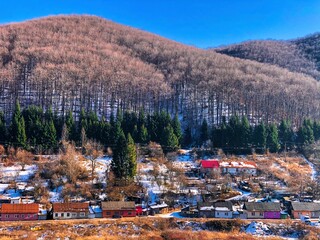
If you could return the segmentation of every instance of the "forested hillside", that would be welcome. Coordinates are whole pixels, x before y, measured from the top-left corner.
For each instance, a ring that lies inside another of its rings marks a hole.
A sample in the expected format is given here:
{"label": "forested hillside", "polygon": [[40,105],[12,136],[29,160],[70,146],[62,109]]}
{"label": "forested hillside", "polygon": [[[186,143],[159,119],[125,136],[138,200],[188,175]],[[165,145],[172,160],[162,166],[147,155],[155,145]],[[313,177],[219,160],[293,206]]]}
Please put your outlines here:
{"label": "forested hillside", "polygon": [[318,71],[320,71],[320,33],[316,33],[302,38],[297,39],[292,41],[293,44],[297,45],[297,46],[301,52],[302,51],[309,60],[315,62]]}
{"label": "forested hillside", "polygon": [[[266,63],[282,67],[294,72],[298,72],[307,74],[319,80],[320,80],[320,74],[317,69],[317,65],[312,58],[312,56],[308,57],[303,50],[303,46],[299,47],[293,42],[283,41],[278,41],[267,40],[263,41],[250,41],[242,43],[220,48],[214,50],[216,51],[230,56],[257,61],[262,63]],[[315,46],[311,44],[307,47]],[[301,44],[305,42],[302,40]]]}
{"label": "forested hillside", "polygon": [[[172,114],[178,113],[182,118],[184,124],[189,126],[200,125],[204,118],[211,124],[221,124],[224,115],[228,120],[231,115],[246,115],[251,123],[279,121],[286,118],[292,119],[292,125],[300,125],[305,117],[319,119],[319,84],[315,79],[304,74],[294,73],[279,67],[231,57],[211,51],[203,50],[187,46],[138,30],[120,25],[101,18],[89,16],[61,16],[39,19],[21,23],[0,26],[0,109],[4,111],[6,119],[10,119],[14,108],[15,100],[19,100],[22,109],[30,105],[37,105],[45,110],[50,108],[59,115],[66,115],[70,109],[78,120],[82,107],[87,113],[91,110],[109,120],[112,110],[115,114],[117,109],[138,111],[142,109],[147,113],[165,110]],[[306,61],[305,69],[313,68],[312,64]]]}

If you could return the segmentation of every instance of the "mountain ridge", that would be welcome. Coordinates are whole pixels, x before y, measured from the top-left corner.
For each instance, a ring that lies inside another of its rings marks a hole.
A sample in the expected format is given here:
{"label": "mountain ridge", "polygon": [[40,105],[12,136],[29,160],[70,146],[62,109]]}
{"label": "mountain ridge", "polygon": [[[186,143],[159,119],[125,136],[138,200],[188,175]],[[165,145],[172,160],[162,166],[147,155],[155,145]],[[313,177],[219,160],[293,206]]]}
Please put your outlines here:
{"label": "mountain ridge", "polygon": [[[148,113],[165,109],[173,114],[179,113],[187,125],[198,125],[204,117],[210,124],[220,124],[223,118],[236,114],[249,116],[251,122],[268,121],[277,121],[287,117],[291,119],[298,125],[304,117],[319,118],[317,111],[319,104],[318,82],[309,75],[292,72],[286,69],[249,60],[242,60],[219,53],[181,44],[147,32],[118,24],[100,17],[91,16],[65,15],[37,19],[25,22],[0,26],[0,89],[0,107],[8,118],[12,112],[14,100],[19,99],[23,108],[33,103],[46,109],[52,107],[54,111],[64,115],[70,110],[78,114],[81,108],[97,112],[99,116],[108,118],[117,109],[137,111],[144,108]],[[281,103],[285,100],[286,104]]]}

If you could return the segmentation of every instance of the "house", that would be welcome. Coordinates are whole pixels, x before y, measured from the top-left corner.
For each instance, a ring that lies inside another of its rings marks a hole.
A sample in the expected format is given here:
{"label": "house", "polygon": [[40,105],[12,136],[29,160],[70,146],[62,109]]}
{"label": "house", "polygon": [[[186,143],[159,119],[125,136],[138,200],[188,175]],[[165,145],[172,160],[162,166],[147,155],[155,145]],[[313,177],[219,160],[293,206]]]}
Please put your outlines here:
{"label": "house", "polygon": [[230,219],[233,218],[233,204],[229,201],[221,201],[213,203],[214,210],[214,214],[215,218],[226,218]]}
{"label": "house", "polygon": [[246,214],[248,219],[280,219],[280,217],[281,207],[279,202],[246,202],[244,205],[243,209]]}
{"label": "house", "polygon": [[291,202],[290,210],[291,214],[293,217],[294,218],[300,218],[301,214],[303,216],[307,215],[311,218],[319,218],[320,216],[320,203],[316,202]]}
{"label": "house", "polygon": [[136,210],[135,203],[132,201],[128,202],[120,201],[111,201],[107,202],[102,202],[102,215],[104,218],[119,217],[135,217],[136,215]]}
{"label": "house", "polygon": [[180,214],[183,217],[191,218],[195,218],[199,217],[199,213],[198,209],[192,208],[189,206],[185,206],[187,207],[182,208]]}
{"label": "house", "polygon": [[80,219],[89,218],[89,203],[71,202],[67,202],[65,203],[53,203],[52,207],[53,215],[53,219]]}
{"label": "house", "polygon": [[162,202],[164,203],[154,205],[150,205],[150,213],[151,215],[158,214],[168,213],[169,207],[166,203]]}
{"label": "house", "polygon": [[227,201],[217,201],[219,202],[207,203],[203,203],[198,205],[199,217],[212,218],[233,218],[233,206],[231,202]]}
{"label": "house", "polygon": [[39,204],[34,203],[30,204],[17,204],[3,203],[1,206],[0,213],[0,217],[1,221],[19,221],[34,220],[38,220]]}
{"label": "house", "polygon": [[201,160],[200,165],[200,172],[203,173],[208,173],[213,171],[217,171],[221,170],[219,168],[219,161],[214,159],[211,159],[207,160]]}
{"label": "house", "polygon": [[220,162],[220,164],[221,172],[225,174],[237,175],[246,174],[254,176],[258,175],[257,174],[257,167],[256,163],[251,161],[237,162],[231,161],[233,162]]}

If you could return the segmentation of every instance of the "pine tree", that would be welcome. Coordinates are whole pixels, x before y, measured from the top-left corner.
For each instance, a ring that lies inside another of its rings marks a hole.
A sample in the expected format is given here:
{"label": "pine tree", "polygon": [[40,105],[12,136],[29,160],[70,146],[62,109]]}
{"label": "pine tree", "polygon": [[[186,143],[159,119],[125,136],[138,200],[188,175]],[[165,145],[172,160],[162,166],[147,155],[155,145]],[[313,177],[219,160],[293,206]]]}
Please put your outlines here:
{"label": "pine tree", "polygon": [[183,146],[186,147],[190,146],[192,143],[192,134],[190,126],[187,126],[185,130],[184,129],[183,140]]}
{"label": "pine tree", "polygon": [[297,136],[297,142],[299,146],[299,147],[306,146],[306,145],[314,143],[314,136],[313,131],[312,124],[310,120],[305,119],[301,127],[299,128]]}
{"label": "pine tree", "polygon": [[144,124],[143,124],[140,129],[139,134],[139,141],[142,143],[147,143],[149,141],[148,132],[148,131]]}
{"label": "pine tree", "polygon": [[275,152],[279,151],[280,147],[278,136],[278,130],[276,125],[274,124],[270,124],[268,127],[267,144],[267,146],[271,152]]}
{"label": "pine tree", "polygon": [[19,147],[26,148],[27,146],[27,139],[25,129],[25,122],[23,117],[21,113],[20,106],[20,105],[17,99],[15,106],[15,111],[14,111],[12,119],[10,128],[11,142],[15,147]]}
{"label": "pine tree", "polygon": [[294,138],[294,134],[291,125],[290,121],[288,120],[283,119],[280,124],[279,129],[279,141],[281,145],[282,149],[289,147],[290,148],[293,144],[292,145]]}
{"label": "pine tree", "polygon": [[76,127],[73,116],[72,111],[69,111],[66,118],[65,123],[67,128],[68,134],[68,140],[71,141],[75,141],[77,140],[77,136]]}
{"label": "pine tree", "polygon": [[206,119],[203,119],[202,124],[200,130],[200,143],[201,145],[206,142],[209,138],[209,130],[208,126],[207,121]]}
{"label": "pine tree", "polygon": [[52,118],[50,121],[45,123],[44,132],[44,146],[46,149],[50,149],[55,150],[57,146],[57,136],[56,131],[53,120]]}
{"label": "pine tree", "polygon": [[266,128],[263,122],[256,126],[255,125],[253,136],[253,144],[258,148],[262,149],[264,152],[266,147],[267,133]]}
{"label": "pine tree", "polygon": [[250,124],[246,116],[244,116],[242,117],[241,126],[241,145],[246,148],[248,148],[251,140],[251,129]]}
{"label": "pine tree", "polygon": [[128,175],[128,168],[129,170],[128,161],[128,146],[127,141],[124,134],[122,130],[121,130],[116,140],[116,143],[112,149],[113,149],[113,156],[111,164],[111,168],[116,178],[121,180],[126,178]]}
{"label": "pine tree", "polygon": [[178,116],[178,114],[176,114],[172,121],[171,125],[178,140],[179,144],[181,144],[182,140],[182,133],[181,126]]}
{"label": "pine tree", "polygon": [[136,147],[134,142],[129,132],[127,139],[128,155],[128,168],[129,166],[128,172],[128,176],[129,178],[133,178],[136,174],[137,170],[137,156]]}
{"label": "pine tree", "polygon": [[235,116],[231,116],[229,123],[227,127],[228,131],[228,134],[230,141],[229,140],[230,147],[237,148],[241,146],[242,145],[241,140],[242,133],[241,130],[241,123],[239,118],[236,114]]}
{"label": "pine tree", "polygon": [[174,131],[170,124],[164,129],[162,136],[161,141],[162,139],[161,143],[164,153],[166,153],[177,150],[179,148],[179,144],[178,139],[174,133]]}

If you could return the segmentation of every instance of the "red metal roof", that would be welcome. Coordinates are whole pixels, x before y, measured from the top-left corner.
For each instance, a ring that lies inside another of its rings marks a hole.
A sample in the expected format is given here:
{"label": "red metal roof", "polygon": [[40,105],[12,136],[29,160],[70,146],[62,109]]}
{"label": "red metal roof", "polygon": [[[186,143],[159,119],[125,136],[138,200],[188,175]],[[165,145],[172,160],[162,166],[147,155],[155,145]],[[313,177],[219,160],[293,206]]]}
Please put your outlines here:
{"label": "red metal roof", "polygon": [[213,160],[209,159],[211,160],[201,160],[201,167],[204,168],[219,168],[219,161],[217,160]]}
{"label": "red metal roof", "polygon": [[1,207],[1,208],[0,212],[3,214],[7,213],[12,214],[20,214],[24,213],[37,214],[39,211],[39,204],[34,203],[28,204],[15,204],[3,203]]}

